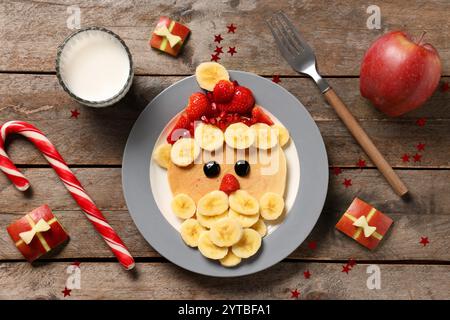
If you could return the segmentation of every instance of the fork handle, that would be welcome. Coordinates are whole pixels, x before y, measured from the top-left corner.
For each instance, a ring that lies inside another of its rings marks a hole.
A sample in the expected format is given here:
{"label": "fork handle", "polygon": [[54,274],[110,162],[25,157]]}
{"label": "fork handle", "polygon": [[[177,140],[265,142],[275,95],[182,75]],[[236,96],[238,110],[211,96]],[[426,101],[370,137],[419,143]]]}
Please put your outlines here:
{"label": "fork handle", "polygon": [[374,144],[370,138],[360,125],[359,123],[332,88],[323,93],[327,101],[333,108],[351,133],[372,161],[375,164],[394,190],[399,196],[403,196],[409,192],[407,188]]}

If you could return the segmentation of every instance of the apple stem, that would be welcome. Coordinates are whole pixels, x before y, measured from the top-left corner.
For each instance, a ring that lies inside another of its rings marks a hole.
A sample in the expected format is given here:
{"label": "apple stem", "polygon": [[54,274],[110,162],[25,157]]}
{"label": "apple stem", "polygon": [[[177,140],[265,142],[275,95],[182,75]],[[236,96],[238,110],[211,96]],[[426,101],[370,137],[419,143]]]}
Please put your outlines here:
{"label": "apple stem", "polygon": [[422,41],[427,32],[425,31],[423,31],[420,37],[418,42],[416,43],[419,45],[423,44],[422,43]]}

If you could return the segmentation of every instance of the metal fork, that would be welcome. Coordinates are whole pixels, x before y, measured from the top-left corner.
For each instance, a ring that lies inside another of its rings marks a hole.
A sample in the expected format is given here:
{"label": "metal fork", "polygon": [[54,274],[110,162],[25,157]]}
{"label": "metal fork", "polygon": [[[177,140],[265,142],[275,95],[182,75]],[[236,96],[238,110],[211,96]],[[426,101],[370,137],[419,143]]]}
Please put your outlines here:
{"label": "metal fork", "polygon": [[358,122],[335,92],[329,85],[326,80],[321,77],[316,68],[316,58],[313,50],[303,38],[293,25],[292,23],[282,11],[277,11],[267,22],[267,23],[275,39],[275,41],[282,55],[292,67],[296,71],[309,76],[314,80],[327,101],[333,108],[351,133],[372,161],[375,164],[398,195],[402,196],[408,193],[408,189],[400,179],[363,129]]}

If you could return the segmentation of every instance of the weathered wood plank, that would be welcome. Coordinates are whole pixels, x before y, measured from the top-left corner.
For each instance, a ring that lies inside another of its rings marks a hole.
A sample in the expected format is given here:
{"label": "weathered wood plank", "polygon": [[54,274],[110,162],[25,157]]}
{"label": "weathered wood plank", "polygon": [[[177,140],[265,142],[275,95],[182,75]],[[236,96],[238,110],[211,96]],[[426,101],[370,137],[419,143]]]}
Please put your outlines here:
{"label": "weathered wood plank", "polygon": [[[198,275],[184,270],[168,263],[138,263],[134,272],[125,272],[118,263],[81,263],[81,289],[72,291],[70,297],[63,298],[62,294],[68,275],[66,271],[68,263],[37,264],[35,268],[25,263],[2,263],[0,267],[0,299],[159,299],[236,299],[291,299],[291,290],[298,289],[301,299],[450,299],[450,294],[448,288],[450,284],[450,266],[427,265],[379,265],[381,277],[381,288],[377,290],[368,289],[366,283],[368,276],[366,272],[368,264],[357,265],[347,274],[343,273],[341,263],[280,263],[269,269],[247,277],[220,279]],[[312,273],[311,279],[303,279],[303,273],[306,269]]]}
{"label": "weathered wood plank", "polygon": [[[83,108],[71,100],[58,85],[55,76],[39,75],[5,75],[0,75],[0,122],[16,119],[30,121],[44,131],[58,148],[69,164],[110,165],[120,165],[123,149],[129,132],[136,118],[147,103],[166,87],[180,78],[176,77],[136,77],[132,92],[117,106],[104,109]],[[359,94],[358,79],[338,79],[329,80],[362,123],[392,165],[399,167],[450,167],[450,99],[448,93],[437,91],[427,105],[401,118],[389,119],[370,106]],[[325,103],[322,96],[309,79],[283,79],[281,84],[300,99],[318,123],[326,144],[331,165],[354,166],[359,157],[365,157],[362,151],[332,110]],[[10,155],[17,164],[46,164],[46,162],[28,142],[19,139],[10,146]],[[415,145],[420,142],[426,143],[426,151],[421,162],[403,163],[401,157],[404,153],[415,154]],[[428,121],[425,127],[419,127],[414,122],[421,117],[426,117]],[[78,119],[70,118],[71,110],[79,109],[81,113]]]}
{"label": "weathered wood plank", "polygon": [[[319,222],[307,240],[290,257],[296,259],[342,260],[351,257],[361,260],[450,260],[450,252],[448,251],[450,219],[450,198],[445,196],[450,192],[450,171],[404,170],[398,172],[410,188],[412,196],[409,201],[402,201],[396,196],[376,170],[346,170],[338,177],[331,176],[329,195]],[[100,257],[112,257],[111,253],[63,187],[59,182],[51,169],[28,169],[23,172],[30,178],[33,188],[33,194],[26,197],[14,188],[4,176],[0,174],[0,226],[0,260],[22,258],[13,245],[5,229],[8,224],[33,208],[45,202],[51,206],[71,236],[71,241],[56,255],[48,258],[64,258],[68,259]],[[76,174],[98,206],[103,209],[112,226],[116,229],[136,257],[153,257],[158,256],[140,235],[127,211],[122,194],[120,180],[120,168],[106,169],[75,169]],[[355,196],[359,196],[390,216],[396,222],[378,249],[373,251],[367,250],[336,230],[334,226],[343,212]],[[354,185],[346,190],[342,184],[343,177],[352,179]],[[428,236],[431,242],[426,248],[422,247],[419,242],[421,236]],[[314,250],[309,249],[307,245],[310,241],[316,241],[318,247]]]}
{"label": "weathered wood plank", "polygon": [[[366,26],[368,3],[362,0],[333,2],[325,1],[260,1],[252,0],[212,2],[207,0],[197,1],[189,0],[172,2],[139,0],[132,3],[123,1],[118,2],[85,0],[81,1],[3,1],[0,5],[0,70],[29,71],[53,71],[56,48],[71,31],[67,28],[68,6],[77,5],[81,8],[81,23],[83,27],[95,25],[107,27],[120,35],[129,46],[134,58],[136,74],[191,74],[198,63],[208,60],[215,47],[213,35],[221,33],[225,39],[221,44],[226,48],[235,45],[238,53],[233,57],[223,53],[221,61],[231,69],[239,69],[264,74],[296,74],[281,57],[265,22],[270,13],[280,9],[286,11],[316,51],[321,72],[327,75],[358,75],[360,61],[365,51],[374,39],[387,31],[399,29],[407,31],[416,37],[424,31],[428,31],[427,40],[437,48],[444,62],[450,57],[448,32],[441,32],[450,28],[446,13],[450,10],[449,1],[442,0],[410,2],[406,8],[403,1],[380,1],[376,3],[381,9],[382,30],[369,30]],[[152,50],[148,44],[148,39],[160,14],[167,15],[188,25],[193,32],[180,58],[175,59]],[[233,22],[238,28],[236,34],[228,34],[225,26]],[[450,65],[443,63],[443,74],[450,75]]]}

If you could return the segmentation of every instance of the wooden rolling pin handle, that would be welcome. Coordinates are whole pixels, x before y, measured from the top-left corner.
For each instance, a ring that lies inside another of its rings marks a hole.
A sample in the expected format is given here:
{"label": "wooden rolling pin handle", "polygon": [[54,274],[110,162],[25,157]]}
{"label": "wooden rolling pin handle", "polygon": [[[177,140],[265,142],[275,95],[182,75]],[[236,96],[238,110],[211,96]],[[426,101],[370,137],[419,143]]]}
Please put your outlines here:
{"label": "wooden rolling pin handle", "polygon": [[395,172],[377,148],[358,122],[332,88],[323,93],[327,101],[334,109],[340,118],[374,164],[375,164],[394,190],[399,196],[403,196],[408,193],[408,189]]}

